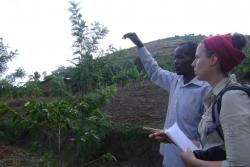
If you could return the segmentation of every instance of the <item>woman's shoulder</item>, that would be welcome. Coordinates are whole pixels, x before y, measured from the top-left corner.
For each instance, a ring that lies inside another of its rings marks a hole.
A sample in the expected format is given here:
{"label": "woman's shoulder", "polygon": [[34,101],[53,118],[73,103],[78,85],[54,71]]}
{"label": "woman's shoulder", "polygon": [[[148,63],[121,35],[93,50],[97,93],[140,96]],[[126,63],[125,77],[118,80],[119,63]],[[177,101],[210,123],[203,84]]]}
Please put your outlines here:
{"label": "woman's shoulder", "polygon": [[[231,120],[240,119],[240,120],[244,118],[245,120],[245,118],[249,119],[250,117],[250,98],[246,92],[241,90],[230,90],[226,92],[225,93],[222,97],[221,104],[221,112],[220,117],[221,121],[230,119]],[[229,117],[230,116],[232,117]]]}
{"label": "woman's shoulder", "polygon": [[244,96],[244,94],[249,96],[250,94],[250,85],[246,84],[242,84],[234,81],[232,81],[221,91],[223,92],[223,96],[229,96],[229,97],[237,95],[235,96],[240,95],[241,97],[243,93]]}
{"label": "woman's shoulder", "polygon": [[250,98],[247,93],[247,92],[241,89],[239,89],[235,88],[237,89],[228,90],[224,93],[222,97],[222,101],[223,101],[227,100],[225,101],[231,100],[229,101],[233,100],[234,101],[240,98],[241,100],[241,98],[245,99],[250,100]]}
{"label": "woman's shoulder", "polygon": [[243,91],[245,90],[234,88],[236,89],[229,90],[224,93],[222,97],[221,103],[223,104],[221,105],[227,106],[229,109],[232,108],[238,107],[243,108],[241,107],[246,108],[249,110],[250,110],[250,98],[246,91]]}

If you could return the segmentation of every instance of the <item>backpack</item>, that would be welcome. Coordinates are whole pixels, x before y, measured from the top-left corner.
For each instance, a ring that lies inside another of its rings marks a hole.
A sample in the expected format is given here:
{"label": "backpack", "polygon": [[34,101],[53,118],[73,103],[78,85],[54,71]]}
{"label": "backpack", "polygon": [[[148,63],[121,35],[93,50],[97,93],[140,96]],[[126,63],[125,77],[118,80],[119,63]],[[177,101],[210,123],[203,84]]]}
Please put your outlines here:
{"label": "backpack", "polygon": [[234,84],[235,85],[230,85],[226,87],[216,96],[214,101],[212,105],[212,120],[214,123],[215,124],[211,127],[210,128],[210,132],[213,132],[211,131],[216,130],[221,139],[224,141],[223,133],[220,127],[220,123],[219,118],[221,107],[222,96],[223,96],[225,92],[232,90],[241,90],[247,93],[250,99],[250,85],[246,85]]}
{"label": "backpack", "polygon": [[[246,85],[234,84],[235,85],[230,85],[226,87],[216,96],[214,101],[212,105],[212,118],[213,124],[205,130],[206,135],[207,134],[215,131],[216,130],[221,139],[224,141],[223,131],[222,130],[220,124],[219,118],[221,107],[222,96],[223,96],[225,92],[232,90],[241,90],[247,93],[249,97],[249,101],[250,99],[250,85]],[[212,147],[206,150],[197,150],[193,152],[196,157],[197,158],[202,160],[217,161],[221,161],[226,159],[226,151],[218,146],[214,146],[216,147]]]}

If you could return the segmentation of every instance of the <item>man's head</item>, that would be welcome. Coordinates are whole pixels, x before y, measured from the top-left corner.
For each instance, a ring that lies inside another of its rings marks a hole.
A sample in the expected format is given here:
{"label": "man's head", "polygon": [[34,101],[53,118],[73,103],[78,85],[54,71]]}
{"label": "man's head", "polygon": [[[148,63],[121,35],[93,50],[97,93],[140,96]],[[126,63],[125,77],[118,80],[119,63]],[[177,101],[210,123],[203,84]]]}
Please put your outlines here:
{"label": "man's head", "polygon": [[182,75],[186,76],[187,75],[194,74],[193,67],[192,68],[192,63],[195,58],[195,54],[197,46],[197,44],[193,42],[190,41],[188,42],[181,43],[180,46],[179,44],[175,50],[175,56],[174,63],[176,71],[176,72],[178,75]]}

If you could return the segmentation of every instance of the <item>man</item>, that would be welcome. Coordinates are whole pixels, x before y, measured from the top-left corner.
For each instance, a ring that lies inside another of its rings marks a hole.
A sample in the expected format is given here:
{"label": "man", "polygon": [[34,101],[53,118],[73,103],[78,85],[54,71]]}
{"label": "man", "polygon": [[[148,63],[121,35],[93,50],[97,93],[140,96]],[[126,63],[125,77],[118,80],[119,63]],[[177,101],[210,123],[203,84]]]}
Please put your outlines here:
{"label": "man", "polygon": [[[175,65],[176,73],[165,70],[158,66],[158,64],[144,45],[135,33],[128,33],[123,36],[124,39],[129,38],[138,48],[139,57],[143,64],[146,71],[154,83],[169,92],[169,100],[164,129],[168,128],[176,122],[179,126],[181,130],[185,133],[190,140],[197,140],[197,130],[198,124],[201,118],[202,113],[201,111],[203,99],[206,94],[210,89],[210,86],[205,82],[197,80],[194,73],[193,68],[191,65],[195,57],[196,47],[197,49],[197,44],[190,42],[183,43],[178,46],[175,50]],[[163,167],[184,167],[180,157],[181,150],[175,145],[170,142],[165,136],[161,136],[157,135],[158,130],[154,129],[151,129],[151,133],[155,133],[156,135],[152,135],[150,136],[161,142],[165,142],[165,144],[161,143],[160,148],[160,152],[163,157]]]}

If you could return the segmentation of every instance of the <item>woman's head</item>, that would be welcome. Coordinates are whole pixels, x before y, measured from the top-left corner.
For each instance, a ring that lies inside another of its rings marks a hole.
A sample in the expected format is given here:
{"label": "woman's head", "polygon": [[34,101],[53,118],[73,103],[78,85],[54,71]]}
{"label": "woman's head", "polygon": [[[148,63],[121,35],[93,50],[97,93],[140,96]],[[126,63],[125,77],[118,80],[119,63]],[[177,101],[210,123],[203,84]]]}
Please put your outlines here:
{"label": "woman's head", "polygon": [[225,75],[244,59],[245,57],[244,53],[241,51],[246,44],[246,40],[244,36],[241,34],[236,33],[232,35],[230,34],[213,36],[205,39],[199,44],[196,53],[196,58],[193,63],[194,69],[199,79],[203,80],[207,80],[207,79],[213,70],[217,73],[221,73]]}

